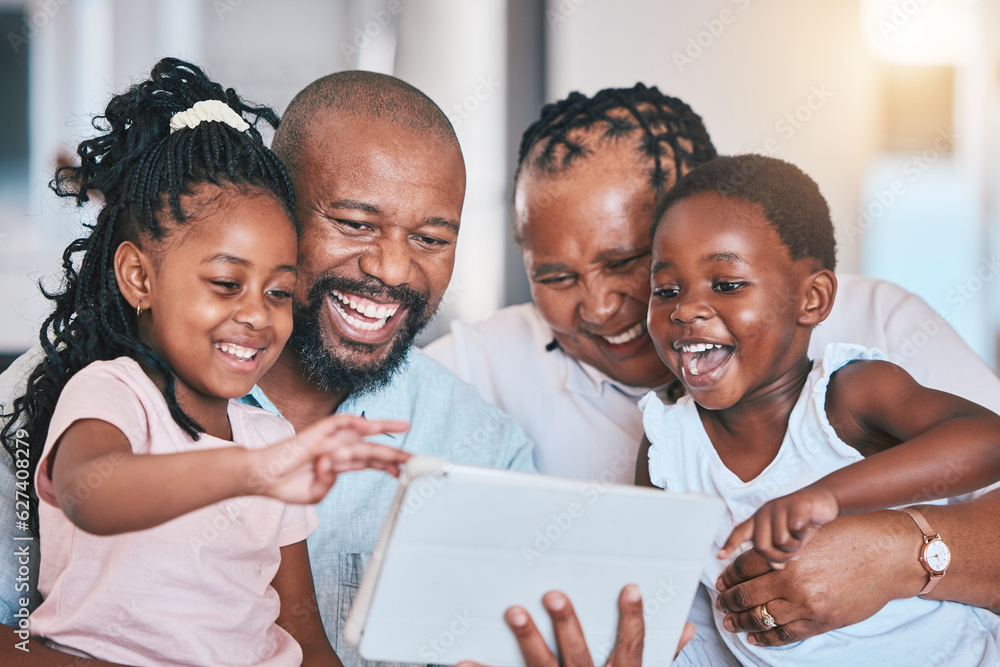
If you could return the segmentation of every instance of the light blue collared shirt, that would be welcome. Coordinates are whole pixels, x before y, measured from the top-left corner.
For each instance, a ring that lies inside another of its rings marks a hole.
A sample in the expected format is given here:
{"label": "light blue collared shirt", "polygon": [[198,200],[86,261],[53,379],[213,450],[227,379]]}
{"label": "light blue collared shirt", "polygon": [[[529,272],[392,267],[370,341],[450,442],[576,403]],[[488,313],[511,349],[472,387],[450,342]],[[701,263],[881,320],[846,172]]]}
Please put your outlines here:
{"label": "light blue collared shirt", "polygon": [[[339,406],[338,413],[362,415],[372,419],[402,419],[412,422],[407,433],[377,436],[370,439],[416,454],[440,457],[458,463],[535,472],[531,442],[513,419],[481,398],[477,391],[414,347],[409,352],[404,366],[387,387],[375,392],[351,396]],[[316,508],[321,525],[307,540],[320,612],[331,643],[345,665],[384,665],[366,661],[342,637],[342,630],[396,488],[396,480],[383,472],[363,471],[340,476],[331,492]],[[277,409],[256,386],[245,400],[277,414]]]}

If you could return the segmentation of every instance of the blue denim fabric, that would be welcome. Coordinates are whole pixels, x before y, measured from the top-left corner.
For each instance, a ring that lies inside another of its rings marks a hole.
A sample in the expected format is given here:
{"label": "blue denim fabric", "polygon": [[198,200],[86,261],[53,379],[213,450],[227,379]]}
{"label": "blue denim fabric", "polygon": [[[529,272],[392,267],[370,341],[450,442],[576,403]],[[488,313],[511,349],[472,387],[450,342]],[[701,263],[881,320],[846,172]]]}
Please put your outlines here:
{"label": "blue denim fabric", "polygon": [[[17,495],[18,487],[14,462],[5,451],[0,453],[0,556],[0,623],[17,628],[19,618],[14,614],[23,615],[21,599],[28,599],[27,610],[32,611],[41,601],[37,593],[37,581],[39,557],[38,540],[32,537],[30,531],[19,528],[18,512],[24,510],[24,495]],[[16,360],[0,376],[0,414],[7,414],[11,412],[14,399],[24,394],[27,378],[44,356],[41,346],[36,346]]]}
{"label": "blue denim fabric", "polygon": [[[362,415],[374,419],[402,419],[411,421],[411,429],[404,434],[378,436],[372,439],[416,454],[441,457],[459,463],[534,472],[531,442],[512,418],[484,401],[475,388],[463,382],[442,366],[415,348],[410,351],[406,363],[388,387],[377,392],[349,397],[337,411],[341,413]],[[343,640],[341,633],[395,490],[396,480],[382,472],[365,471],[341,475],[331,493],[316,507],[321,525],[307,540],[320,610],[330,640],[344,665],[382,666],[390,664],[369,662]],[[250,397],[260,407],[277,412],[271,403],[256,386]]]}

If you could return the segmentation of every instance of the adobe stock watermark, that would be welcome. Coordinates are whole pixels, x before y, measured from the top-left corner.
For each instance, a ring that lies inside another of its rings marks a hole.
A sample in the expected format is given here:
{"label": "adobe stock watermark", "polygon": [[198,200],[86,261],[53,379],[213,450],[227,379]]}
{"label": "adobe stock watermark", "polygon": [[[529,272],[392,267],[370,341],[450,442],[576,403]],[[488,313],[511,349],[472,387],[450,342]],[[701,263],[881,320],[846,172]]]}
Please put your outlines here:
{"label": "adobe stock watermark", "polygon": [[916,504],[950,497],[955,495],[952,491],[960,482],[964,481],[972,470],[964,459],[956,457],[948,458],[946,469],[942,471],[940,477],[931,484],[927,485],[910,500],[909,504]]}
{"label": "adobe stock watermark", "polygon": [[825,85],[815,86],[810,86],[809,93],[803,103],[777,121],[775,128],[785,140],[791,139],[797,131],[801,129],[813,117],[814,113],[823,108],[832,95]]}
{"label": "adobe stock watermark", "polygon": [[855,241],[874,226],[897,201],[945,154],[949,152],[959,135],[950,129],[939,128],[935,134],[935,138],[929,147],[907,159],[901,167],[900,176],[892,180],[887,187],[878,190],[871,201],[859,208],[857,221],[846,228],[846,233],[850,241]]}
{"label": "adobe stock watermark", "polygon": [[562,512],[551,513],[543,526],[535,530],[531,544],[523,544],[520,549],[521,556],[529,566],[553,548],[558,541],[572,530],[576,523],[584,514],[587,507],[593,505],[607,493],[608,487],[629,470],[634,462],[622,450],[617,450],[613,462],[608,470],[604,471],[600,476],[580,489],[581,500],[570,502]]}
{"label": "adobe stock watermark", "polygon": [[266,495],[266,491],[273,482],[287,475],[292,465],[306,449],[296,437],[284,443],[277,458],[271,459],[263,469],[255,470],[248,480],[250,489],[254,494],[238,496],[215,504],[217,512],[210,517],[202,520],[199,533],[189,538],[189,546],[196,554],[216,540],[234,524],[244,527],[248,524],[239,511],[252,502],[254,497]]}
{"label": "adobe stock watermark", "polygon": [[64,511],[82,504],[88,500],[96,489],[104,483],[126,459],[125,455],[120,451],[115,451],[98,461],[86,475],[76,480],[76,485],[72,494],[67,497],[62,504]]}
{"label": "adobe stock watermark", "polygon": [[554,30],[564,23],[577,11],[579,7],[587,2],[587,0],[561,0],[556,7],[545,12],[546,17],[550,29]]}
{"label": "adobe stock watermark", "polygon": [[[738,14],[729,8],[724,8],[716,17],[702,21],[703,29],[687,39],[686,46],[682,51],[674,51],[672,55],[673,61],[679,72],[683,73],[684,69],[692,65],[721,37],[728,27],[737,21]],[[732,4],[736,5],[741,12],[746,10],[751,4],[751,0],[731,0]]]}
{"label": "adobe stock watermark", "polygon": [[239,509],[244,508],[252,502],[254,496],[242,496],[235,498],[231,498],[214,506],[217,511],[210,518],[206,517],[202,520],[199,533],[195,536],[191,536],[188,541],[190,549],[196,554],[201,554],[201,550],[214,542],[230,528],[235,525],[246,527],[246,520],[239,514]]}
{"label": "adobe stock watermark", "polygon": [[492,75],[486,76],[478,76],[477,84],[473,90],[459,102],[455,102],[450,109],[445,110],[446,116],[456,130],[460,127],[463,121],[469,118],[478,111],[483,103],[490,99],[502,83]]}
{"label": "adobe stock watermark", "polygon": [[469,630],[475,621],[470,615],[469,610],[453,613],[452,622],[433,639],[427,641],[418,648],[418,654],[422,660],[431,663],[437,663],[447,650],[454,646],[455,642]]}
{"label": "adobe stock watermark", "polygon": [[1000,272],[1000,263],[996,254],[989,257],[982,257],[976,270],[966,279],[956,284],[947,294],[946,301],[953,306],[949,311],[937,311],[932,317],[921,320],[911,334],[901,337],[899,347],[890,353],[890,360],[898,365],[902,365],[920,353],[943,329],[942,325],[947,324],[951,318],[968,304],[977,298],[988,282],[992,281]]}
{"label": "adobe stock watermark", "polygon": [[[835,95],[823,84],[810,86],[802,103],[776,120],[774,127],[782,140],[789,140],[809,122],[827,103]],[[780,151],[781,144],[774,136],[766,138],[756,153],[770,157],[776,156]]]}
{"label": "adobe stock watermark", "polygon": [[[38,543],[30,533],[29,526],[32,498],[31,493],[32,481],[28,470],[30,463],[30,437],[27,430],[19,428],[16,432],[12,441],[8,443],[12,448],[11,454],[14,460],[14,484],[10,487],[14,492],[15,522],[14,527],[19,534],[12,534],[11,538],[14,543],[13,555],[16,560],[17,570],[13,589],[5,592],[21,594],[11,600],[17,610],[13,614],[16,621],[15,633],[20,640],[14,644],[16,649],[27,652],[31,649],[28,644],[30,636],[29,620],[31,570],[32,550],[38,548]],[[0,406],[0,414],[10,415],[6,410],[6,406]]]}
{"label": "adobe stock watermark", "polygon": [[213,0],[212,5],[220,21],[224,21],[227,14],[232,12],[243,3],[243,0]]}
{"label": "adobe stock watermark", "polygon": [[[355,64],[362,51],[370,45],[394,20],[404,10],[404,0],[388,0],[383,9],[369,11],[364,24],[353,26],[350,44],[343,40],[338,47],[349,64]],[[414,0],[405,0],[407,4]]]}
{"label": "adobe stock watermark", "polygon": [[889,41],[890,37],[899,31],[923,8],[928,4],[928,0],[902,0],[893,4],[888,14],[876,21],[876,26],[881,36],[884,41]]}
{"label": "adobe stock watermark", "polygon": [[450,283],[440,301],[439,308],[445,306],[453,304],[461,298],[469,289],[468,285],[457,285]]}
{"label": "adobe stock watermark", "polygon": [[118,604],[118,612],[114,619],[108,622],[108,624],[105,628],[105,636],[108,638],[123,637],[130,637],[138,620],[147,617],[149,613],[144,613],[136,604],[134,599],[130,599],[128,607]]}
{"label": "adobe stock watermark", "polygon": [[465,439],[455,452],[453,459],[458,462],[475,458],[478,452],[495,447],[496,438],[510,428],[508,418],[498,409],[493,406],[488,406],[489,416],[473,433],[472,437]]}
{"label": "adobe stock watermark", "polygon": [[403,505],[399,513],[399,523],[402,524],[417,513],[436,493],[444,484],[448,474],[455,466],[450,463],[445,463],[440,474],[423,475],[410,485]]}
{"label": "adobe stock watermark", "polygon": [[17,32],[8,32],[7,38],[15,55],[19,53],[22,46],[26,45],[38,32],[46,27],[54,18],[61,8],[68,5],[71,0],[43,0],[34,5],[38,9],[23,17],[21,30]]}
{"label": "adobe stock watermark", "polygon": [[[658,614],[676,598],[680,591],[680,587],[672,577],[658,579],[656,591],[651,595],[643,595],[643,617],[647,621]],[[592,648],[595,659],[595,664],[605,664],[614,649],[614,642],[605,642]]]}

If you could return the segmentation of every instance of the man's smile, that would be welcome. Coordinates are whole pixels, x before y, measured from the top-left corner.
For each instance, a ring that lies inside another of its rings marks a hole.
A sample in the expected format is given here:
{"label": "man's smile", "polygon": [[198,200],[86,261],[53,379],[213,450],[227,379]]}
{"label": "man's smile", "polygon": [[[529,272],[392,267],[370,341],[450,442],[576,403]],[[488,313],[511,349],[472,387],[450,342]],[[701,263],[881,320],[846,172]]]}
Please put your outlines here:
{"label": "man's smile", "polygon": [[362,330],[373,331],[382,329],[390,318],[394,316],[402,305],[398,303],[379,303],[357,295],[336,290],[331,290],[330,295],[341,302],[331,301],[339,313],[349,324]]}

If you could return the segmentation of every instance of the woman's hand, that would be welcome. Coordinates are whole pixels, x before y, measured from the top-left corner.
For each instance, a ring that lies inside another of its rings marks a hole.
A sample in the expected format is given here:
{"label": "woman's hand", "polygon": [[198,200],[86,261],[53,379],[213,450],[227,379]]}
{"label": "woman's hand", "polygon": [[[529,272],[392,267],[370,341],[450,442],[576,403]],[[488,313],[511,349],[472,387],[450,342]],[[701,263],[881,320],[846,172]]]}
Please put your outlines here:
{"label": "woman's hand", "polygon": [[[561,660],[549,648],[530,615],[522,607],[513,607],[507,610],[505,618],[515,635],[528,667],[591,667],[595,667],[582,630],[571,601],[565,595],[557,591],[552,591],[543,596],[543,604],[552,621]],[[629,585],[622,590],[618,601],[620,613],[616,643],[604,667],[641,667],[645,632],[641,597],[636,585]],[[695,627],[687,622],[677,650],[678,654],[694,634]],[[458,667],[484,667],[478,663],[462,662]]]}
{"label": "woman's hand", "polygon": [[[920,540],[908,516],[900,512],[885,511],[839,518],[820,529],[810,543],[800,551],[797,559],[786,564],[783,570],[773,570],[759,553],[751,550],[742,554],[720,575],[717,587],[720,591],[716,606],[727,612],[723,625],[731,632],[747,632],[750,643],[768,646],[784,645],[865,620],[894,599],[916,595],[927,579],[916,559]],[[761,606],[766,604],[766,610],[778,626],[770,629],[765,626]]]}
{"label": "woman's hand", "polygon": [[372,420],[350,415],[333,415],[319,421],[300,432],[294,437],[262,449],[247,451],[251,459],[250,494],[264,495],[286,502],[312,504],[322,499],[333,485],[340,473],[371,468],[384,471],[394,476],[399,476],[400,467],[411,455],[398,449],[364,440],[369,435],[406,431],[409,425],[406,421],[384,420]]}

